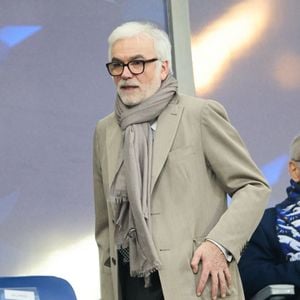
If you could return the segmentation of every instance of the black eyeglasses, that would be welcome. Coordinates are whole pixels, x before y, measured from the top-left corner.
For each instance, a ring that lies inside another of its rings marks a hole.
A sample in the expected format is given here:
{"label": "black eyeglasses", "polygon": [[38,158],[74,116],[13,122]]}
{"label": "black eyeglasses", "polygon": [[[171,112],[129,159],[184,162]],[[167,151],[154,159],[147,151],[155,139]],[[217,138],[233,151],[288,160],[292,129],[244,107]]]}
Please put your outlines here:
{"label": "black eyeglasses", "polygon": [[114,61],[106,64],[107,69],[110,75],[113,76],[120,76],[123,72],[125,67],[128,67],[129,71],[134,75],[138,75],[144,72],[146,63],[150,63],[154,62],[158,60],[158,58],[151,58],[153,59],[145,60],[135,59],[125,64],[125,63],[118,61]]}

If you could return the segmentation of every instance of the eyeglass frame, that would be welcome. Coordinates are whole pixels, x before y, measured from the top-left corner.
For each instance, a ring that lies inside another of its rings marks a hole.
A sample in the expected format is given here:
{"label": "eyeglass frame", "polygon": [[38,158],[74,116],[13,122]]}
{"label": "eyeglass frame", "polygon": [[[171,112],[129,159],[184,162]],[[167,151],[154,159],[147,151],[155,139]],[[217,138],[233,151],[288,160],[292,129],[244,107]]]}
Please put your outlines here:
{"label": "eyeglass frame", "polygon": [[[114,77],[122,75],[124,71],[124,68],[127,67],[131,74],[135,75],[139,75],[143,73],[145,70],[145,66],[147,63],[151,63],[160,60],[157,58],[154,58],[146,60],[140,59],[134,59],[126,63],[119,61],[113,61],[105,64],[109,74]],[[139,62],[143,64],[143,67],[141,72],[133,72],[130,67],[130,64],[133,62]],[[120,64],[121,67],[122,65],[122,70],[119,74],[115,74],[115,75],[111,73],[109,66],[113,64]]]}

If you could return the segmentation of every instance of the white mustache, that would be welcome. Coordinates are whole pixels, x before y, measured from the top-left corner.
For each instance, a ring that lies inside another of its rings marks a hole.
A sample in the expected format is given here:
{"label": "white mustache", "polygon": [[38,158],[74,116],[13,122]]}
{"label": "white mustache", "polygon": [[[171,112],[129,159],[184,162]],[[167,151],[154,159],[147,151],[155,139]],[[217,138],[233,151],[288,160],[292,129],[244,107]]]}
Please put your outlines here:
{"label": "white mustache", "polygon": [[118,88],[120,88],[128,86],[139,86],[137,82],[133,80],[134,81],[124,80],[120,80],[118,84]]}

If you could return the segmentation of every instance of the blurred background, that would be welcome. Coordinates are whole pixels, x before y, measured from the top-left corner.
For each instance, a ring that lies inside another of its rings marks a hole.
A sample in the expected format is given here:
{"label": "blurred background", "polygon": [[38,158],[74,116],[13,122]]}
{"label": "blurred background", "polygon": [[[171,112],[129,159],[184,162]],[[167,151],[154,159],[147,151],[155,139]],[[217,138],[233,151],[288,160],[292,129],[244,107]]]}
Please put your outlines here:
{"label": "blurred background", "polygon": [[[149,20],[168,30],[166,0],[86,0],[62,0],[58,2],[54,0],[0,0],[0,239],[0,276],[35,274],[49,274],[64,277],[73,285],[79,300],[95,300],[100,298],[97,248],[94,239],[94,213],[92,183],[92,138],[96,121],[113,110],[115,93],[113,82],[107,73],[104,65],[107,61],[107,37],[116,26],[127,20]],[[215,99],[224,105],[234,126],[238,129],[252,156],[267,178],[273,190],[269,206],[285,199],[285,189],[289,182],[287,171],[288,147],[292,138],[299,133],[300,49],[299,13],[300,4],[299,0],[223,0],[188,0],[189,8],[193,68],[196,93],[199,97]]]}

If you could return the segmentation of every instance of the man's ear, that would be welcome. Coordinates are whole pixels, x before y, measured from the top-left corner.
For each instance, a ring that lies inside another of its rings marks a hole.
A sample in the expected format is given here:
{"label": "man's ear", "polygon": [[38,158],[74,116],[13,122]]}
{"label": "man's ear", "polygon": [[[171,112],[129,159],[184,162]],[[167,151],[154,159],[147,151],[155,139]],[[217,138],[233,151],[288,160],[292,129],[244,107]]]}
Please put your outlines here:
{"label": "man's ear", "polygon": [[292,179],[296,182],[300,182],[300,165],[297,165],[297,163],[293,161],[289,161],[288,168],[289,173],[291,178]]}
{"label": "man's ear", "polygon": [[162,81],[165,80],[169,73],[169,62],[167,61],[163,61],[161,67],[161,79]]}

